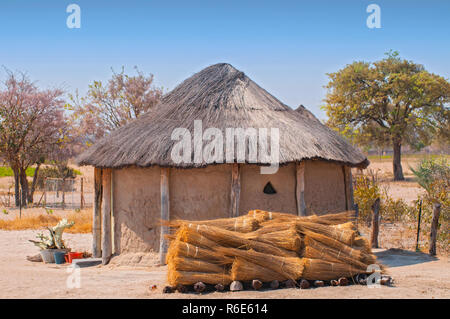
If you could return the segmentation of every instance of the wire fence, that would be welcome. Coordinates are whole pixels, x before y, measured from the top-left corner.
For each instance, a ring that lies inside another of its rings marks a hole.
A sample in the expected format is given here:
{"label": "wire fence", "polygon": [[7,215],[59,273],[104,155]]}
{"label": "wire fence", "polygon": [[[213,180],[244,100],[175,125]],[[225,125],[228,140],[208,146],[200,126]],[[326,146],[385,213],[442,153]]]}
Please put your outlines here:
{"label": "wire fence", "polygon": [[[34,193],[33,200],[33,204],[28,206],[58,209],[78,209],[89,208],[93,206],[93,190],[91,185],[88,185],[83,177],[79,177],[77,178],[69,178],[65,179],[59,178],[45,178],[41,186],[37,187]],[[5,207],[11,207],[15,205],[15,197],[14,188],[10,188],[6,191],[1,192],[0,204]]]}

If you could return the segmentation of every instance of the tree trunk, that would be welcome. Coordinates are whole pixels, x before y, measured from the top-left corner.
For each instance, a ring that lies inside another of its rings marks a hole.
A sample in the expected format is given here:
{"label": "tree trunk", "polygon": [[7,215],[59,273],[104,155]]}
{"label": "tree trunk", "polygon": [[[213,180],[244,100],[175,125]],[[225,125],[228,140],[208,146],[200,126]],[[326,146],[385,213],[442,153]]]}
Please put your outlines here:
{"label": "tree trunk", "polygon": [[20,182],[22,190],[22,206],[25,207],[27,206],[28,194],[29,190],[27,177],[26,174],[26,170],[22,168],[21,170],[20,168]]}
{"label": "tree trunk", "polygon": [[33,203],[33,198],[37,182],[38,176],[38,172],[40,168],[41,164],[42,163],[38,163],[35,170],[32,183],[31,188],[29,192],[28,201],[29,203]]}
{"label": "tree trunk", "polygon": [[12,168],[14,175],[15,198],[15,206],[19,207],[20,205],[20,176],[18,168],[12,166]]}
{"label": "tree trunk", "polygon": [[404,180],[404,177],[402,169],[401,160],[401,140],[399,139],[394,139],[393,144],[393,152],[394,150],[393,159],[393,166],[394,180],[397,181]]}

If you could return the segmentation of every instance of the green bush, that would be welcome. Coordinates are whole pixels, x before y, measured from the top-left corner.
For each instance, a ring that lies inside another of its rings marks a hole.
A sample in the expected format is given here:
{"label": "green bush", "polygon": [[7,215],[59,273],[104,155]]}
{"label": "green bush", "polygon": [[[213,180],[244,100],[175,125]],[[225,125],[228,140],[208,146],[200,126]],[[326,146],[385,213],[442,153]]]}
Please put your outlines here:
{"label": "green bush", "polygon": [[[0,177],[3,177],[14,176],[13,170],[9,167],[5,166],[0,166]],[[33,167],[28,167],[26,171],[26,175],[30,177],[34,176],[35,170],[35,168]]]}
{"label": "green bush", "polygon": [[354,188],[354,200],[358,207],[360,220],[367,223],[370,223],[372,216],[372,206],[375,202],[377,198],[380,198],[380,212],[382,220],[394,222],[411,218],[415,211],[415,208],[409,205],[403,199],[393,199],[389,194],[389,190],[380,186],[377,176],[371,172],[367,175],[361,175],[356,177]]}
{"label": "green bush", "polygon": [[419,184],[425,189],[426,193],[417,199],[416,204],[422,201],[422,211],[423,231],[427,233],[429,230],[432,218],[434,203],[441,203],[441,211],[438,226],[439,231],[437,240],[448,246],[450,242],[450,167],[448,161],[445,157],[423,159],[415,169],[411,168],[411,170],[417,178]]}
{"label": "green bush", "polygon": [[72,179],[76,177],[76,175],[80,175],[82,174],[78,171],[67,166],[63,168],[63,171],[58,170],[57,168],[52,166],[42,168],[39,170],[38,177],[36,186],[39,190],[44,188],[44,180],[47,178],[59,178]]}

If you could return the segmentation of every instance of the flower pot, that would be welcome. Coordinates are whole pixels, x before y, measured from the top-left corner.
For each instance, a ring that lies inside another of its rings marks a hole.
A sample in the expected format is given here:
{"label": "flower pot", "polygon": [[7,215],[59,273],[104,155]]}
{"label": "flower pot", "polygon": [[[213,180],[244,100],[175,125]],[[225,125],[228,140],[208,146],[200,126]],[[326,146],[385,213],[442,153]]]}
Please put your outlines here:
{"label": "flower pot", "polygon": [[62,252],[67,253],[68,250],[66,249],[45,249],[40,251],[40,253],[45,264],[46,263],[55,263],[54,253],[57,252]]}
{"label": "flower pot", "polygon": [[72,263],[73,259],[82,259],[83,257],[83,253],[81,252],[70,252],[66,255],[68,255],[69,263]]}
{"label": "flower pot", "polygon": [[52,254],[54,254],[54,259],[56,264],[64,264],[65,262],[65,257],[64,259],[66,252],[58,251],[56,251]]}

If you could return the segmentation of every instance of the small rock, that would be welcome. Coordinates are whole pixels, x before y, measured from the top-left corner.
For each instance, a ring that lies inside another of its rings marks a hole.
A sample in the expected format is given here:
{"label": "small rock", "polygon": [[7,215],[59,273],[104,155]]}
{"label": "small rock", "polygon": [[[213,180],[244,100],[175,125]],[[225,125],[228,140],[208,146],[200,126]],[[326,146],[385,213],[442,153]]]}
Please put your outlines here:
{"label": "small rock", "polygon": [[294,280],[288,279],[290,280],[287,280],[283,283],[284,287],[289,288],[295,288],[296,286],[296,282]]}
{"label": "small rock", "polygon": [[274,281],[270,282],[270,288],[273,289],[278,289],[280,284],[279,285],[279,281],[277,280],[272,280]]}
{"label": "small rock", "polygon": [[202,282],[196,282],[198,283],[194,284],[194,289],[197,293],[201,293],[201,292],[205,291],[206,287],[206,285]]}
{"label": "small rock", "polygon": [[254,280],[253,279],[252,284],[253,289],[258,290],[263,286],[263,283],[259,280]]}
{"label": "small rock", "polygon": [[151,285],[150,290],[153,291],[157,290],[157,285]]}
{"label": "small rock", "polygon": [[308,280],[302,279],[300,282],[300,288],[303,289],[308,289],[310,286],[310,284]]}
{"label": "small rock", "polygon": [[317,281],[314,281],[314,286],[317,287],[324,287],[325,285],[324,281],[319,280],[315,280]]}
{"label": "small rock", "polygon": [[393,280],[391,276],[385,275],[384,274],[381,278],[380,283],[382,285],[391,286],[393,284]]}
{"label": "small rock", "polygon": [[339,278],[338,282],[339,286],[347,286],[349,283],[348,279],[346,277],[343,277]]}
{"label": "small rock", "polygon": [[173,287],[167,286],[165,288],[164,286],[163,293],[173,293],[174,291]]}
{"label": "small rock", "polygon": [[35,262],[43,262],[43,260],[41,254],[36,254],[38,255],[31,256],[27,256],[26,258],[28,261]]}
{"label": "small rock", "polygon": [[356,282],[361,285],[367,285],[367,274],[358,274],[355,279]]}
{"label": "small rock", "polygon": [[183,285],[179,284],[176,286],[176,290],[180,293],[187,293],[188,291],[187,287]]}
{"label": "small rock", "polygon": [[239,281],[233,281],[230,285],[230,291],[239,291],[243,290],[243,286],[241,282]]}
{"label": "small rock", "polygon": [[216,284],[214,287],[214,289],[218,292],[223,292],[225,289],[224,285],[220,284]]}

